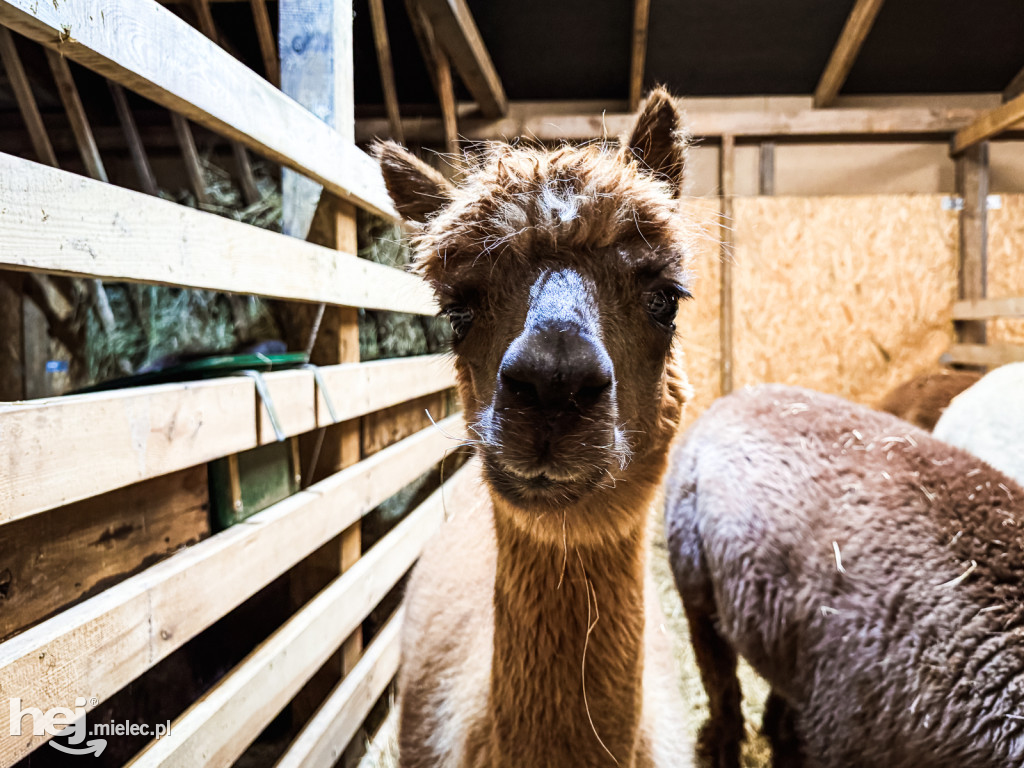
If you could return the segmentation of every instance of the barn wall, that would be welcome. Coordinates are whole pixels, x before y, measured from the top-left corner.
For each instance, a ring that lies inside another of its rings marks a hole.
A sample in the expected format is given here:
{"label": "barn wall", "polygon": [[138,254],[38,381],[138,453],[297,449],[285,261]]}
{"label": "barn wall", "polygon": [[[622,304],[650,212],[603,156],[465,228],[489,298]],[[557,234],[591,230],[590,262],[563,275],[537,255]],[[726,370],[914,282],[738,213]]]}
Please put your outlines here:
{"label": "barn wall", "polygon": [[[989,212],[988,295],[992,297],[1024,297],[1024,195],[1003,195],[1001,201],[1003,207]],[[989,323],[989,341],[1024,344],[1024,320],[997,320]]]}

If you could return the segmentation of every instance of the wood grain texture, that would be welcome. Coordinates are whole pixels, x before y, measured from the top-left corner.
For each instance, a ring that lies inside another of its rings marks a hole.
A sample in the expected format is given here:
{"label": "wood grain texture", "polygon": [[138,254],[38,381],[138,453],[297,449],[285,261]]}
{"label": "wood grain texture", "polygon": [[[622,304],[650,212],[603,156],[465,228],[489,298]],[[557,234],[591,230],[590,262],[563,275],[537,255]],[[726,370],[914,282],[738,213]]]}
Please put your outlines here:
{"label": "wood grain texture", "polygon": [[405,7],[426,67],[439,101],[445,151],[454,157],[450,160],[454,163],[459,151],[458,121],[451,64],[447,56],[437,43],[436,37],[430,23],[419,4],[418,0],[405,0]]}
{"label": "wood grain texture", "polygon": [[[687,125],[694,137],[719,137],[726,134],[747,138],[795,137],[829,137],[949,135],[966,126],[979,115],[979,110],[971,109],[885,108],[867,109],[841,108],[784,112],[747,111],[709,111],[690,109],[687,113]],[[510,139],[523,136],[534,136],[539,141],[584,140],[622,135],[636,119],[632,113],[611,113],[571,114],[553,112],[500,119],[463,118],[460,122],[460,136],[471,141]],[[440,118],[419,118],[402,122],[407,141],[423,143],[443,141],[443,126]],[[387,133],[387,123],[379,119],[364,119],[357,124],[356,139],[362,142]],[[685,110],[687,102],[683,99],[679,102]]]}
{"label": "wood grain texture", "polygon": [[437,311],[431,291],[422,280],[402,271],[220,217],[46,167],[16,157],[0,154],[0,239],[8,246],[0,250],[0,268],[58,273],[106,279],[172,285],[425,314]]}
{"label": "wood grain texture", "polygon": [[951,147],[951,154],[956,155],[961,153],[973,146],[997,136],[1004,131],[1024,120],[1024,93],[999,106],[982,114],[971,124],[957,132],[953,139]]}
{"label": "wood grain texture", "polygon": [[404,143],[396,84],[383,0],[368,0],[375,48],[386,111],[391,129],[391,138],[399,142]]}
{"label": "wood grain texture", "polygon": [[953,309],[953,319],[958,320],[983,320],[999,318],[1024,318],[1024,297],[1006,297],[1002,298],[969,299],[956,302]]}
{"label": "wood grain texture", "polygon": [[280,67],[276,40],[274,36],[269,14],[265,0],[250,0],[258,40],[266,77],[269,82],[276,87],[280,87]]}
{"label": "wood grain texture", "polygon": [[[956,188],[964,204],[958,214],[958,298],[974,300],[985,298],[987,279],[988,220],[987,203],[989,184],[988,144],[982,144],[969,147],[956,161]],[[955,328],[957,340],[962,343],[981,344],[986,341],[986,326],[984,321],[956,321]]]}
{"label": "wood grain texture", "polygon": [[856,0],[815,90],[813,102],[816,109],[831,106],[846,80],[885,0]]}
{"label": "wood grain texture", "polygon": [[27,519],[0,526],[0,550],[6,553],[1,571],[6,584],[0,620],[0,640],[20,631],[94,593],[110,587],[181,548],[209,537],[210,529],[206,466],[202,465],[134,485]]}
{"label": "wood grain texture", "polygon": [[500,79],[465,0],[418,0],[440,44],[485,117],[496,118],[505,115],[508,109],[508,101]]}
{"label": "wood grain texture", "polygon": [[387,218],[398,219],[375,161],[335,131],[168,10],[149,0],[108,0],[98,14],[92,3],[70,2],[44,3],[33,0],[3,0],[0,4],[0,22],[124,86],[231,139],[236,139],[272,160],[307,175],[336,194]]}
{"label": "wood grain texture", "polygon": [[79,94],[68,63],[61,54],[50,48],[45,48],[46,56],[79,151],[87,173],[91,178],[105,182],[109,180]]}
{"label": "wood grain texture", "polygon": [[644,80],[650,6],[650,0],[634,0],[633,7],[633,23],[630,68],[630,78],[629,103],[631,112],[636,112],[642,100]]}
{"label": "wood grain texture", "polygon": [[[238,377],[190,383],[171,384],[0,405],[0,524],[161,475],[255,447],[271,432],[265,420],[257,424],[256,388],[250,379]],[[428,356],[389,366],[377,362],[324,368],[323,373],[340,419],[347,420],[451,385],[451,375],[437,356]],[[318,404],[313,404],[314,383],[311,371],[265,373],[287,436],[298,434],[316,426],[332,423],[321,393]],[[405,386],[391,385],[404,374],[412,378]]]}
{"label": "wood grain texture", "polygon": [[[64,706],[85,690],[102,702],[345,528],[435,463],[450,440],[431,428],[273,506],[246,521],[181,552],[0,645],[0,691],[21,698],[26,706],[51,707]],[[0,731],[0,766],[8,767],[46,741],[48,736],[10,736]],[[396,548],[410,552],[423,544],[417,535],[411,535]],[[461,417],[454,417],[442,425],[449,431],[460,431]]]}

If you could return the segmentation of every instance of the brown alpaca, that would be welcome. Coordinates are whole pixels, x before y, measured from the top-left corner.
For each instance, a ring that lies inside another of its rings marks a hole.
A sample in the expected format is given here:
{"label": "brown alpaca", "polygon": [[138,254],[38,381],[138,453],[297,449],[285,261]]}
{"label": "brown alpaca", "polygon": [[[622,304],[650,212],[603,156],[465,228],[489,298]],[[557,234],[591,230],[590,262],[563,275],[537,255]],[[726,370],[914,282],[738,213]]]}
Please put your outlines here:
{"label": "brown alpaca", "polygon": [[687,295],[687,232],[675,214],[686,146],[679,114],[666,92],[652,93],[621,150],[595,145],[552,150],[496,146],[457,188],[393,143],[377,147],[387,186],[400,212],[414,223],[419,270],[431,284],[452,323],[459,392],[474,443],[482,485],[475,509],[447,507],[453,517],[424,553],[408,586],[400,679],[400,762],[404,768],[622,766],[688,766],[677,683],[653,588],[647,584],[645,528],[687,396],[673,329],[677,301]]}
{"label": "brown alpaca", "polygon": [[925,430],[933,431],[939,419],[954,397],[980,380],[981,375],[975,372],[944,369],[920,375],[903,383],[889,392],[878,405],[878,409],[895,415]]}

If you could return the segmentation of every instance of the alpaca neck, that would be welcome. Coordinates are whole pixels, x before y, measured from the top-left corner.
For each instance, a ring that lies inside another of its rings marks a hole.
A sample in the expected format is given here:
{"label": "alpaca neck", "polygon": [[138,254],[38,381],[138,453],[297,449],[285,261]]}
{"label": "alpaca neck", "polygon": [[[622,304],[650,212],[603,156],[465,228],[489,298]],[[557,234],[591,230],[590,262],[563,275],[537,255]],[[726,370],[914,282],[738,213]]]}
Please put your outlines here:
{"label": "alpaca neck", "polygon": [[493,766],[595,766],[630,765],[640,721],[644,623],[643,599],[645,551],[642,516],[637,515],[633,529],[617,542],[589,548],[541,543],[502,516],[500,507],[496,508],[497,564],[494,594],[494,643],[490,711],[493,728]]}

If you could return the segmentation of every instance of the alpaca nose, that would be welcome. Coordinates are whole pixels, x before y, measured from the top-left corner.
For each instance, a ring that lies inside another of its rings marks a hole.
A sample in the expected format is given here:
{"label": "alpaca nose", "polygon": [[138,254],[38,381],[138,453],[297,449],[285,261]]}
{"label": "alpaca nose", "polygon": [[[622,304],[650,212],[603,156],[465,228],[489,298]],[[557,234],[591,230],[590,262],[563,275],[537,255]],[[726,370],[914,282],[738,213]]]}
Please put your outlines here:
{"label": "alpaca nose", "polygon": [[526,333],[514,342],[503,358],[500,369],[499,405],[506,407],[538,407],[549,412],[568,411],[585,412],[600,402],[610,392],[613,375],[612,363],[604,347],[592,336],[580,333],[578,328],[570,326],[561,329],[547,328]]}

